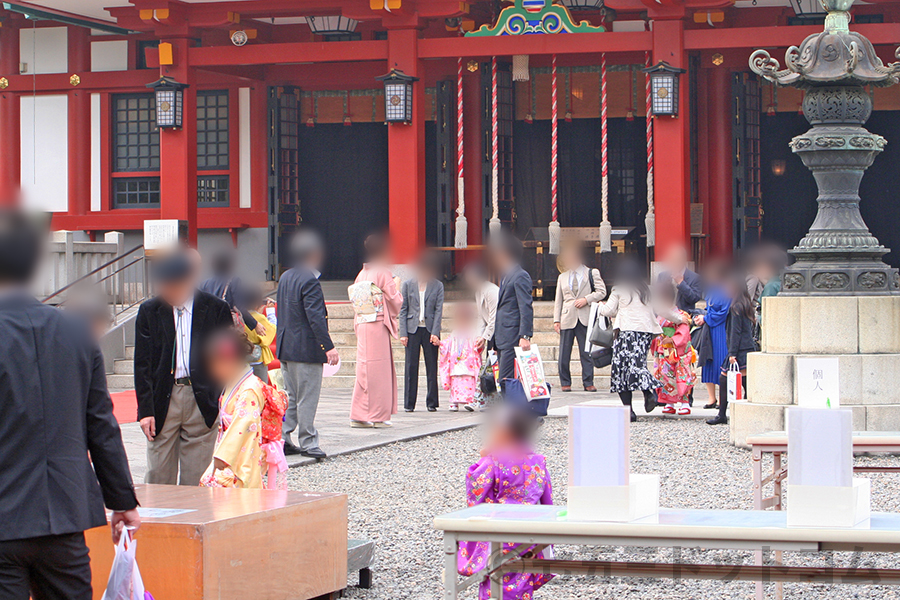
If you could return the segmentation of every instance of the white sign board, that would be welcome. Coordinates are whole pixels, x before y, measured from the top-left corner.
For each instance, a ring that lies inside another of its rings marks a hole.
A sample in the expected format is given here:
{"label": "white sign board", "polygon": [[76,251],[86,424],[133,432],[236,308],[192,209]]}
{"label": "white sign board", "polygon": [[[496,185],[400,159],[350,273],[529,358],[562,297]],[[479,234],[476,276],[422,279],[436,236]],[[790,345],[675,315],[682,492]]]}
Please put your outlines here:
{"label": "white sign board", "polygon": [[790,407],[787,412],[788,454],[791,462],[788,479],[791,485],[848,487],[852,484],[853,457],[852,434],[852,411],[848,409],[830,410],[799,408]]}
{"label": "white sign board", "polygon": [[569,406],[569,486],[624,486],[629,484],[630,462],[630,410],[624,406],[576,406]]}
{"label": "white sign board", "polygon": [[182,239],[186,236],[186,222],[173,219],[167,220],[144,220],[144,250],[151,253],[162,251],[171,250],[177,247]]}
{"label": "white sign board", "polygon": [[796,380],[798,406],[806,408],[840,408],[839,373],[839,360],[835,357],[805,357],[796,359],[796,368],[795,372]]}

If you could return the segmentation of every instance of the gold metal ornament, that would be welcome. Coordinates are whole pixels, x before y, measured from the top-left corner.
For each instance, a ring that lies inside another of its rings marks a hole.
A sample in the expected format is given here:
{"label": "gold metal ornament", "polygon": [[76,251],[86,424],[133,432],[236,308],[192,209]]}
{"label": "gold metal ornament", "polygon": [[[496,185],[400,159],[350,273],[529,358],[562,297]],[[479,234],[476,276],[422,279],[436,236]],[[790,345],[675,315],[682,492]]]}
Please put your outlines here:
{"label": "gold metal ornament", "polygon": [[715,53],[712,57],[712,63],[716,66],[720,66],[723,64],[724,60],[724,56],[720,53]]}
{"label": "gold metal ornament", "polygon": [[3,90],[9,87],[9,80],[5,77],[0,77],[0,90]]}
{"label": "gold metal ornament", "polygon": [[469,72],[474,72],[478,71],[479,67],[479,63],[478,62],[474,60],[470,60],[467,64],[467,68]]}
{"label": "gold metal ornament", "polygon": [[69,83],[73,86],[77,86],[81,83],[81,79],[79,75],[75,74],[72,74],[69,79]]}

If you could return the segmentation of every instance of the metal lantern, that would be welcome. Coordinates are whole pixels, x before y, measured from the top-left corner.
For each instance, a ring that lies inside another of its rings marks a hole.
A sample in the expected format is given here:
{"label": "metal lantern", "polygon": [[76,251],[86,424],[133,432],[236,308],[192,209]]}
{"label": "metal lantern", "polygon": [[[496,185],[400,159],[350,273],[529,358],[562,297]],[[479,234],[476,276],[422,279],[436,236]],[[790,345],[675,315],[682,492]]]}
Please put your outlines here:
{"label": "metal lantern", "polygon": [[159,129],[176,129],[182,127],[183,111],[183,90],[190,86],[183,84],[168,76],[163,76],[159,80],[146,85],[155,91],[156,105],[156,122]]}
{"label": "metal lantern", "polygon": [[679,104],[680,75],[687,72],[683,69],[671,66],[664,60],[653,66],[642,69],[643,72],[649,74],[650,80],[653,116],[668,116],[677,117]]}
{"label": "metal lantern", "polygon": [[802,18],[808,18],[815,19],[824,18],[827,12],[819,0],[791,0],[791,5],[794,10],[796,16]]}
{"label": "metal lantern", "polygon": [[385,90],[385,109],[386,123],[408,123],[412,121],[412,106],[413,82],[418,81],[418,78],[406,75],[402,70],[393,69],[386,75],[375,78],[383,82]]}
{"label": "metal lantern", "polygon": [[339,15],[331,15],[329,16],[307,16],[306,20],[313,33],[321,35],[333,35],[353,33],[356,29],[358,24],[357,20]]}
{"label": "metal lantern", "polygon": [[562,4],[571,10],[600,10],[603,6],[603,0],[562,0]]}

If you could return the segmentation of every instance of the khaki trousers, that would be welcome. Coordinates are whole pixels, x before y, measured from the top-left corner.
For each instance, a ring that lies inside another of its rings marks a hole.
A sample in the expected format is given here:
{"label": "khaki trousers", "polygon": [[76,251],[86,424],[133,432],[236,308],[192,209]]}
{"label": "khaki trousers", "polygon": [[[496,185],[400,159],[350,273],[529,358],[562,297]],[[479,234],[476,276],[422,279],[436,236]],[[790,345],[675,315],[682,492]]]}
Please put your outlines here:
{"label": "khaki trousers", "polygon": [[198,406],[191,386],[174,384],[163,430],[158,430],[155,439],[148,442],[147,450],[148,462],[148,469],[145,476],[145,483],[193,486],[197,486],[202,475],[212,461],[217,435],[217,423],[211,428],[207,426]]}

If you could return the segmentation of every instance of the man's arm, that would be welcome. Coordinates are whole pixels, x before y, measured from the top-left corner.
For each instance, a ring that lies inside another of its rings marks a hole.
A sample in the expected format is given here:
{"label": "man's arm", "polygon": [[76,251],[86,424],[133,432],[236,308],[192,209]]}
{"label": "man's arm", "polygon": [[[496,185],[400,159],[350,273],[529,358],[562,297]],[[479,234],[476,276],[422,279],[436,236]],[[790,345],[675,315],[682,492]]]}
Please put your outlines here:
{"label": "man's arm", "polygon": [[142,305],[139,309],[135,322],[134,381],[138,407],[138,420],[148,417],[154,417],[155,413],[153,393],[153,376],[157,369],[158,356],[153,356],[152,347],[152,339],[146,307]]}
{"label": "man's arm", "polygon": [[408,337],[407,325],[408,309],[409,311],[408,302],[408,296],[407,292],[408,288],[407,281],[401,283],[401,290],[402,302],[398,317],[399,329],[399,337]]}
{"label": "man's arm", "polygon": [[514,286],[520,313],[519,338],[528,337],[530,338],[533,334],[533,313],[532,282],[531,278],[524,270],[521,275],[516,278]]}
{"label": "man's arm", "polygon": [[703,298],[702,285],[700,277],[695,274],[693,278],[690,279],[686,278],[677,286],[678,292],[685,302],[693,306]]}
{"label": "man's arm", "polygon": [[599,269],[589,269],[589,275],[594,283],[594,292],[589,294],[586,298],[588,303],[601,302],[606,295],[606,285],[600,273]]}
{"label": "man's arm", "polygon": [[316,339],[323,351],[327,352],[333,349],[334,345],[330,337],[328,329],[327,310],[320,282],[315,277],[310,277],[301,284],[301,295],[307,319]]}
{"label": "man's arm", "polygon": [[438,286],[437,299],[432,324],[430,331],[431,335],[440,338],[442,326],[442,315],[444,300],[444,287],[442,283],[438,281]]}
{"label": "man's arm", "polygon": [[127,511],[136,508],[138,504],[119,426],[113,414],[113,405],[107,389],[104,361],[100,349],[94,345],[92,349],[92,371],[87,406],[86,424],[87,434],[87,443],[96,476],[99,482],[106,506],[113,511]]}
{"label": "man's arm", "polygon": [[554,323],[560,323],[563,305],[563,297],[564,293],[563,288],[563,280],[564,274],[560,274],[557,283],[554,302],[554,306],[553,319]]}
{"label": "man's arm", "polygon": [[486,325],[483,334],[485,340],[491,340],[494,336],[496,321],[496,316],[499,297],[499,290],[488,286],[488,289],[483,291],[483,297],[488,309],[488,316]]}

